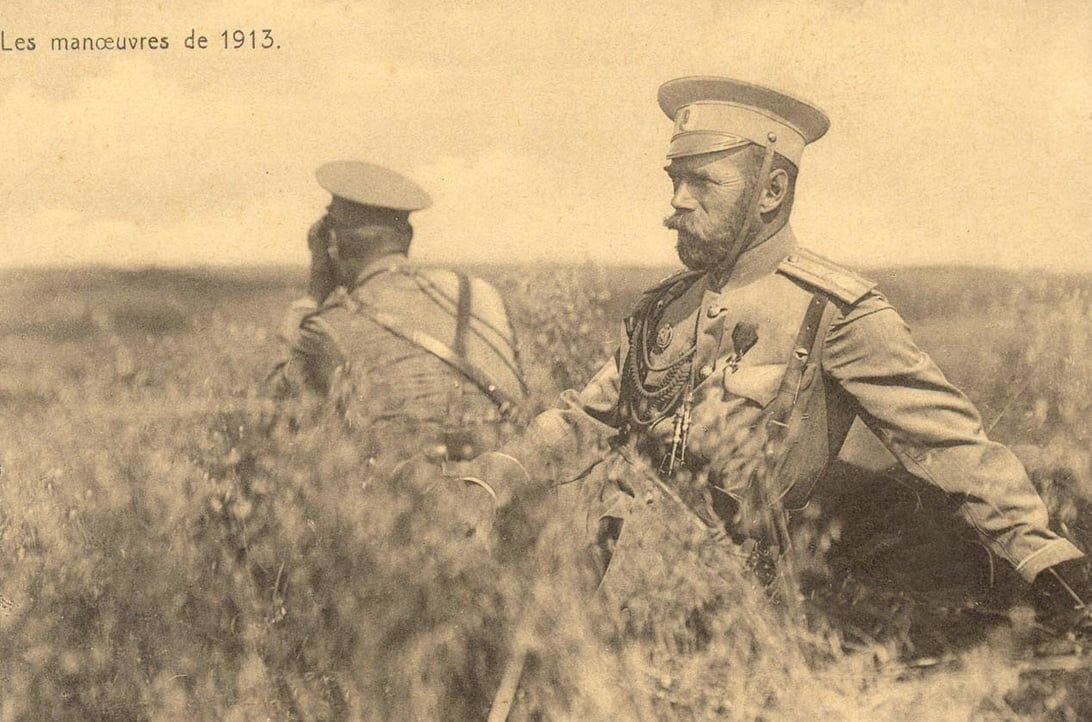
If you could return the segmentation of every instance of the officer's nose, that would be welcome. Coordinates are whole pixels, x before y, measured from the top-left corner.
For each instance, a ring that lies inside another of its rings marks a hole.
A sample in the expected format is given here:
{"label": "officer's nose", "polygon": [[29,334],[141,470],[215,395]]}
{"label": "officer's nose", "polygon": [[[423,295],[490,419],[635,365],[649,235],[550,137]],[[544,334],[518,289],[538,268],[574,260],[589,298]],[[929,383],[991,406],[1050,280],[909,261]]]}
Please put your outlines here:
{"label": "officer's nose", "polygon": [[672,207],[677,211],[691,211],[697,209],[697,202],[689,192],[688,183],[681,182],[676,185],[671,201]]}

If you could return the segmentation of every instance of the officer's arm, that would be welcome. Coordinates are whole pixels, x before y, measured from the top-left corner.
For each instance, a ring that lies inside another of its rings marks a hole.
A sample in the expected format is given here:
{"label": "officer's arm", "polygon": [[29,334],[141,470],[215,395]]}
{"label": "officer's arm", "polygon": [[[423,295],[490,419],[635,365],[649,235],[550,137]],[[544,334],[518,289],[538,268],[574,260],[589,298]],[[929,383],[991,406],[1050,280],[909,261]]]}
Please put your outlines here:
{"label": "officer's arm", "polygon": [[283,350],[282,360],[274,367],[266,382],[271,394],[278,398],[295,397],[326,394],[335,370],[345,362],[344,354],[333,330],[323,317],[315,302],[310,299],[301,299],[292,305],[279,327],[278,334]]}
{"label": "officer's arm", "polygon": [[845,313],[832,326],[825,343],[823,365],[825,372],[856,401],[861,418],[913,476],[963,499],[962,513],[1000,556],[1011,561],[1021,575],[1030,580],[1045,567],[1081,555],[1073,545],[1049,531],[1046,509],[1018,459],[1004,446],[987,439],[979,413],[965,395],[949,382],[931,358],[916,346],[904,321],[881,296],[871,295]]}
{"label": "officer's arm", "polygon": [[458,474],[476,484],[482,484],[502,507],[522,485],[544,486],[565,483],[579,479],[605,457],[606,440],[616,433],[614,411],[619,391],[618,355],[604,364],[581,391],[569,390],[562,393],[557,407],[539,414],[522,434],[498,451],[482,454],[458,470]]}

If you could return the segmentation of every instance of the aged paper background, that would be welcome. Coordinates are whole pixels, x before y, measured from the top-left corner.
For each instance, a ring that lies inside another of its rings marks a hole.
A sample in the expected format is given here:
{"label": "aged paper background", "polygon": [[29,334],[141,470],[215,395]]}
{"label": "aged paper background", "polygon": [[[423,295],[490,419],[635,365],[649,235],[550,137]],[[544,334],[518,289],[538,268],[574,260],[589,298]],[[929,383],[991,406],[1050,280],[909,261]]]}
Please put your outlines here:
{"label": "aged paper background", "polygon": [[[827,612],[860,614],[873,637],[829,636],[830,664],[814,670],[800,661],[795,627],[760,623],[771,607],[752,594],[719,618],[716,636],[682,613],[651,634],[664,650],[693,640],[692,656],[609,650],[617,640],[577,587],[578,563],[551,577],[526,562],[536,538],[526,523],[502,562],[449,543],[444,503],[403,511],[406,495],[373,472],[371,450],[334,434],[269,432],[264,380],[284,349],[275,336],[279,317],[306,284],[306,231],[330,199],[312,175],[320,163],[347,157],[402,170],[430,191],[435,205],[414,216],[414,257],[438,263],[479,264],[514,302],[533,400],[542,409],[566,386],[581,386],[609,353],[631,299],[677,264],[673,235],[661,227],[671,188],[662,168],[671,127],[654,100],[660,82],[688,74],[719,74],[770,85],[811,100],[830,114],[832,130],[804,154],[792,225],[804,245],[875,276],[950,379],[978,405],[994,437],[1013,448],[1059,518],[1092,546],[1091,385],[1092,4],[1085,0],[693,0],[683,3],[244,0],[238,3],[8,0],[0,11],[0,718],[349,719],[365,702],[390,719],[483,716],[530,627],[520,608],[532,587],[558,612],[539,626],[529,705],[586,719],[638,718],[642,704],[674,717],[676,697],[720,719],[722,691],[740,719],[806,716],[855,719],[1076,718],[1092,715],[1086,660],[1070,654],[1076,676],[1022,678],[1005,609],[977,636],[939,611],[857,597],[831,597]],[[671,563],[666,606],[703,600],[705,579]],[[858,508],[920,523],[914,498],[899,507],[870,487]],[[167,49],[60,50],[56,44],[151,42]],[[922,648],[907,642],[912,628],[953,637]],[[925,558],[960,574],[945,548]],[[206,36],[206,49],[186,48],[190,36]]]}
{"label": "aged paper background", "polygon": [[[346,156],[388,164],[414,176],[434,194],[436,206],[418,217],[418,254],[436,260],[546,259],[673,263],[672,237],[658,226],[667,206],[667,182],[660,169],[670,126],[654,104],[658,83],[680,75],[712,72],[770,84],[812,99],[833,118],[831,133],[806,153],[794,223],[805,242],[835,258],[866,265],[932,262],[1091,269],[1089,206],[1092,93],[1092,6],[1080,0],[975,2],[697,2],[643,6],[627,3],[249,2],[225,7],[218,3],[7,2],[0,18],[10,46],[16,36],[36,37],[37,51],[0,53],[0,115],[4,120],[1,223],[5,265],[90,263],[151,264],[305,262],[301,233],[325,200],[311,173],[320,162]],[[166,51],[50,51],[51,36],[168,36]],[[278,50],[222,50],[221,30],[271,28]],[[193,28],[210,37],[210,50],[188,51],[183,42]]]}

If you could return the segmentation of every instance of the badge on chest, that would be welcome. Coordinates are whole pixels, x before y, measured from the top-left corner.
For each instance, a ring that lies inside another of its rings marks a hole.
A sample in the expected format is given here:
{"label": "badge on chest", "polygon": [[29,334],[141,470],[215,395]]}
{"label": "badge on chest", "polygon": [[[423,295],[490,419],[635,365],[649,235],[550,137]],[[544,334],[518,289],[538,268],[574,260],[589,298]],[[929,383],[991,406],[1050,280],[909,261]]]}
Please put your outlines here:
{"label": "badge on chest", "polygon": [[673,327],[668,324],[662,324],[657,332],[655,340],[655,351],[662,354],[669,346],[673,337]]}
{"label": "badge on chest", "polygon": [[736,371],[743,357],[758,341],[758,324],[747,321],[740,321],[735,326],[731,334],[731,339],[734,351],[727,362],[732,372]]}

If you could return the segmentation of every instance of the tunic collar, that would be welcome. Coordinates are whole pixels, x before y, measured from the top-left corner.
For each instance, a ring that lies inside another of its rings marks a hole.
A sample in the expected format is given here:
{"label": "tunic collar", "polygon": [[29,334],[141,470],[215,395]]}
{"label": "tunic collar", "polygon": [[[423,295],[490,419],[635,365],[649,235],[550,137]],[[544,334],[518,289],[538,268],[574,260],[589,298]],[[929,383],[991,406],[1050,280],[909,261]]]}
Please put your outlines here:
{"label": "tunic collar", "polygon": [[406,254],[402,253],[388,253],[379,257],[364,267],[357,277],[353,287],[355,289],[360,287],[380,274],[408,265],[410,262]]}
{"label": "tunic collar", "polygon": [[784,226],[763,242],[741,254],[733,267],[729,272],[726,281],[723,273],[713,272],[708,273],[705,280],[709,289],[717,291],[740,287],[760,278],[773,274],[783,260],[791,254],[798,244],[790,225],[787,222]]}

